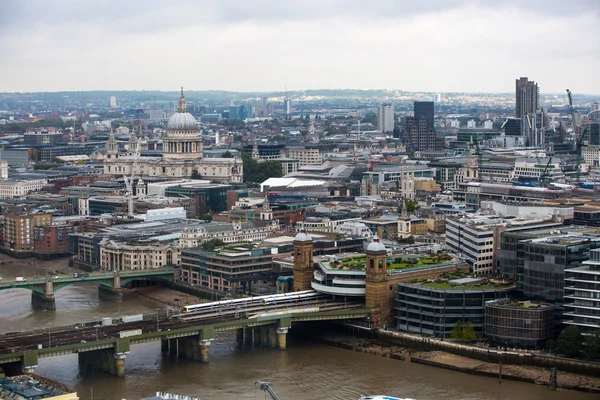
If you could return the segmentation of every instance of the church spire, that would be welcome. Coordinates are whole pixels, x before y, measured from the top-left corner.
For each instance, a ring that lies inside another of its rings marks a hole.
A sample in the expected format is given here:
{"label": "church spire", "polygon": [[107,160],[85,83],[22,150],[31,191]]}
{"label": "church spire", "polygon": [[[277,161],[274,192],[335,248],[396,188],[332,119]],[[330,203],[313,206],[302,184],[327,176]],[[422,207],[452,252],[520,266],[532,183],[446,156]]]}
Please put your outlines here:
{"label": "church spire", "polygon": [[183,87],[181,87],[178,112],[182,113],[186,113],[187,112],[187,108],[184,96]]}

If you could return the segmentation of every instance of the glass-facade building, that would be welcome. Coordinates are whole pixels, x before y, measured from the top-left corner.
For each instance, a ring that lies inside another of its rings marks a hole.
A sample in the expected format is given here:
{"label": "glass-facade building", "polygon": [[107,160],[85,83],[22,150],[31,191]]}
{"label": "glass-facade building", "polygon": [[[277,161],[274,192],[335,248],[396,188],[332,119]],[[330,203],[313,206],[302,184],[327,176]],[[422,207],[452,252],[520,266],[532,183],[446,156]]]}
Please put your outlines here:
{"label": "glass-facade building", "polygon": [[507,287],[495,289],[462,289],[457,288],[445,289],[416,284],[399,283],[397,292],[396,305],[396,321],[398,330],[444,338],[450,337],[451,332],[455,325],[459,321],[464,324],[470,321],[476,332],[482,333],[484,329],[484,321],[485,305],[487,301],[499,299],[508,297],[515,287]]}
{"label": "glass-facade building", "polygon": [[578,327],[583,334],[600,334],[600,249],[596,249],[589,252],[589,260],[582,263],[582,266],[566,269],[565,286],[564,323],[570,325],[574,325]]}

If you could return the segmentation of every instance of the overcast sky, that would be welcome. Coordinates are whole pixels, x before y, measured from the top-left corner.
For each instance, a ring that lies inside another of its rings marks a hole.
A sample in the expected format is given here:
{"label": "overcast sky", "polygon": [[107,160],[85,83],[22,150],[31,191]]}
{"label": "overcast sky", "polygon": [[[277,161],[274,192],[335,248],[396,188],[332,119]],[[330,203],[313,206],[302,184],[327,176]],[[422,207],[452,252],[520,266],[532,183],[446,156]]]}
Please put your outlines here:
{"label": "overcast sky", "polygon": [[600,0],[312,0],[0,0],[0,91],[119,90],[176,90],[181,86],[191,90],[272,91],[327,88],[390,89],[439,92],[513,92],[516,77],[527,76],[539,83],[542,92],[563,93],[567,87],[575,93],[600,94]]}

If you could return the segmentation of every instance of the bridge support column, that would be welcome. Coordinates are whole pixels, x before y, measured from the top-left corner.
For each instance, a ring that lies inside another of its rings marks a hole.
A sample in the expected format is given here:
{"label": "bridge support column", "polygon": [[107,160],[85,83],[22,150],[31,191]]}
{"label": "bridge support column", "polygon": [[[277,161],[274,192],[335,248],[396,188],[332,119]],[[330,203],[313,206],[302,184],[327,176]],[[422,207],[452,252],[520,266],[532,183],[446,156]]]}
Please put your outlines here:
{"label": "bridge support column", "polygon": [[185,357],[189,359],[194,359],[194,351],[192,339],[188,338],[184,338],[183,340]]}
{"label": "bridge support column", "polygon": [[261,334],[261,342],[262,346],[269,346],[269,328],[267,327],[260,327],[261,331],[260,336]]}
{"label": "bridge support column", "polygon": [[211,342],[210,340],[200,340],[199,346],[200,348],[200,361],[203,363],[208,363],[210,360],[210,356],[209,349]]}
{"label": "bridge support column", "polygon": [[244,328],[240,328],[236,330],[236,340],[238,344],[242,345],[244,342]]}
{"label": "bridge support column", "polygon": [[36,351],[24,351],[22,358],[21,366],[22,364],[22,370],[23,374],[33,374],[35,371],[35,369],[38,365],[38,355]]}
{"label": "bridge support column", "polygon": [[161,352],[165,353],[169,353],[169,347],[170,343],[169,339],[162,339],[161,342]]}
{"label": "bridge support column", "polygon": [[43,294],[36,292],[32,292],[31,299],[31,303],[34,308],[39,308],[47,310],[56,310],[56,306],[55,297],[53,293],[47,294]]}
{"label": "bridge support column", "polygon": [[125,363],[126,355],[124,354],[114,354],[114,371],[115,369],[114,375],[120,378],[124,378],[125,376]]}
{"label": "bridge support column", "polygon": [[252,328],[253,334],[253,344],[258,345],[262,344],[261,343],[262,332],[260,328],[254,328],[253,330]]}
{"label": "bridge support column", "polygon": [[98,369],[103,371],[104,372],[110,373],[110,366],[112,362],[112,358],[111,360],[112,355],[107,351],[102,351],[98,357],[99,362],[100,360],[100,365]]}
{"label": "bridge support column", "polygon": [[179,346],[180,342],[179,339],[169,339],[169,350],[171,354],[179,355]]}
{"label": "bridge support column", "polygon": [[288,328],[277,328],[276,330],[277,334],[277,338],[278,346],[279,349],[284,350],[286,349],[286,337],[288,330]]}
{"label": "bridge support column", "polygon": [[269,343],[271,348],[276,348],[277,346],[277,342],[276,329],[272,327],[270,328],[269,329]]}

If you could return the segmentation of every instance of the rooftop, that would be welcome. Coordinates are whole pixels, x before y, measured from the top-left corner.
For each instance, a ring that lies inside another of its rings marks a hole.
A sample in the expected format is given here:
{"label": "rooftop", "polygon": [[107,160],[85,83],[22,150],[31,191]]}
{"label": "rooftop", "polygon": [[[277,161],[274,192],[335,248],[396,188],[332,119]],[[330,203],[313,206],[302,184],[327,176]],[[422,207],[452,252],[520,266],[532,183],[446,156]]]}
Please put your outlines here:
{"label": "rooftop", "polygon": [[437,289],[460,290],[458,291],[469,290],[496,290],[509,289],[515,287],[514,282],[510,281],[484,278],[476,278],[469,274],[463,271],[456,271],[454,272],[445,272],[435,279],[426,279],[428,280],[419,279],[409,282],[413,284]]}
{"label": "rooftop", "polygon": [[527,300],[526,301],[522,301],[511,299],[501,299],[499,300],[495,300],[487,302],[488,304],[510,308],[514,308],[537,309],[549,309],[554,307],[549,304],[541,302],[535,302]]}
{"label": "rooftop", "polygon": [[[21,400],[54,398],[55,397],[73,393],[72,399],[76,399],[76,394],[68,389],[65,385],[53,381],[49,379],[36,376],[22,375],[12,377],[0,378],[0,398],[4,399]],[[72,398],[64,398],[68,400]]]}
{"label": "rooftop", "polygon": [[[387,270],[391,271],[433,266],[456,260],[454,257],[448,254],[431,255],[425,254],[415,254],[411,255],[406,255],[390,257],[387,260]],[[323,259],[323,261],[328,260],[328,266],[330,269],[347,271],[364,271],[366,268],[366,257],[364,254],[352,253],[341,253],[343,254],[330,255],[328,259]]]}

